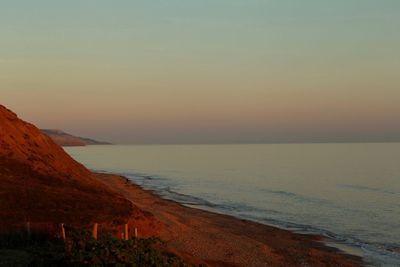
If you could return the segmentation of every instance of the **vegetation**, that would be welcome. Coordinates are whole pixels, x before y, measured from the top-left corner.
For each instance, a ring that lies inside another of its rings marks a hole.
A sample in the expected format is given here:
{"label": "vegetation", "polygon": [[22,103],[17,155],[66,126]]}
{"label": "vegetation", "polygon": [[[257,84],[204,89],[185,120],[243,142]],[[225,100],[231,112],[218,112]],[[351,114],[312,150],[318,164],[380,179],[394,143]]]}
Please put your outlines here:
{"label": "vegetation", "polygon": [[28,241],[25,236],[20,234],[4,235],[0,236],[0,266],[66,266],[122,266],[133,266],[176,267],[189,266],[182,259],[175,255],[166,251],[162,242],[158,238],[138,239],[134,238],[127,241],[113,237],[110,233],[101,234],[99,240],[92,239],[88,230],[68,230],[69,237],[66,243],[58,239],[53,239],[42,236],[31,236]]}
{"label": "vegetation", "polygon": [[182,259],[164,250],[162,246],[162,242],[157,238],[141,239],[131,239],[126,241],[121,239],[115,238],[109,234],[103,234],[98,241],[92,238],[86,230],[79,232],[75,231],[72,236],[72,242],[67,245],[71,246],[67,250],[69,254],[68,257],[72,264],[81,264],[89,266],[158,266],[162,267],[173,266],[186,266]]}
{"label": "vegetation", "polygon": [[24,232],[15,232],[0,235],[0,266],[3,267],[16,266],[14,267],[25,266],[39,267],[44,266],[68,266],[65,250],[65,244],[61,240],[52,238],[48,235],[43,233],[33,233],[29,236]]}

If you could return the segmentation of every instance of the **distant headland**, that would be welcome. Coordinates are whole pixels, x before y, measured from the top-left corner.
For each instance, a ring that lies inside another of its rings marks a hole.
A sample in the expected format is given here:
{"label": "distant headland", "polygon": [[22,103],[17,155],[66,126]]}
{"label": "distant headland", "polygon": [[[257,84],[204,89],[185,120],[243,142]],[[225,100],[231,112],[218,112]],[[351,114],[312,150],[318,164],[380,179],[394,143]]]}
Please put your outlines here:
{"label": "distant headland", "polygon": [[99,141],[89,138],[81,137],[70,134],[58,129],[41,129],[42,132],[50,137],[56,143],[61,146],[77,146],[98,145],[109,145],[112,143],[107,142]]}

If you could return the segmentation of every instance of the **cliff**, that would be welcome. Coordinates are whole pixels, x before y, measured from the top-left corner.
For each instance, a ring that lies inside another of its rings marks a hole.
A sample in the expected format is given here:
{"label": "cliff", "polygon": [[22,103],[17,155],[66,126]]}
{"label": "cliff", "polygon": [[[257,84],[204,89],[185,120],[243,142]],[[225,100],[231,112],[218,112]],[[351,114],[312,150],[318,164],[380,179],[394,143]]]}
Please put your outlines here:
{"label": "cliff", "polygon": [[0,105],[0,222],[20,222],[25,221],[78,223],[108,221],[118,219],[124,220],[132,213],[133,207],[131,203],[120,195],[107,187],[95,178],[93,174],[82,165],[73,159],[58,145],[50,138],[33,125],[22,120],[13,112]]}

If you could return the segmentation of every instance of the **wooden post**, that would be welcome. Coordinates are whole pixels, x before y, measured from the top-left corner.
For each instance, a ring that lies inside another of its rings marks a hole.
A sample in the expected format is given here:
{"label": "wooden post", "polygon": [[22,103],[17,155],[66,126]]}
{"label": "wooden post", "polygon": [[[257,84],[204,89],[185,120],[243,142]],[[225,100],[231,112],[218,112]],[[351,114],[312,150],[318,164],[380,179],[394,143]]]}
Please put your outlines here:
{"label": "wooden post", "polygon": [[64,223],[61,223],[61,236],[64,242],[65,240],[66,242],[66,235],[64,225]]}
{"label": "wooden post", "polygon": [[135,238],[139,237],[138,236],[138,231],[136,227],[135,229]]}
{"label": "wooden post", "polygon": [[98,234],[98,225],[96,222],[93,227],[93,231],[92,234],[93,238],[97,240],[98,236],[97,232]]}
{"label": "wooden post", "polygon": [[129,229],[128,224],[125,224],[124,238],[125,240],[129,240]]}

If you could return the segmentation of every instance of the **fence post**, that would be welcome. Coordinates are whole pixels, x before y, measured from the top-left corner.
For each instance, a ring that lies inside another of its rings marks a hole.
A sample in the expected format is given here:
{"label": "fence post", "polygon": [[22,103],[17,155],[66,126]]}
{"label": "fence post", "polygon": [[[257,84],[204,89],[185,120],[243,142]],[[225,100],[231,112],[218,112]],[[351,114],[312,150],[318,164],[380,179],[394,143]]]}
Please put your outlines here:
{"label": "fence post", "polygon": [[124,238],[125,240],[129,240],[129,231],[128,224],[125,224],[125,231]]}
{"label": "fence post", "polygon": [[64,223],[61,223],[61,236],[64,242],[65,240],[66,242],[66,235],[64,225]]}
{"label": "fence post", "polygon": [[96,222],[93,227],[93,229],[92,234],[93,238],[97,240],[98,236],[98,225]]}

